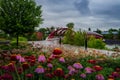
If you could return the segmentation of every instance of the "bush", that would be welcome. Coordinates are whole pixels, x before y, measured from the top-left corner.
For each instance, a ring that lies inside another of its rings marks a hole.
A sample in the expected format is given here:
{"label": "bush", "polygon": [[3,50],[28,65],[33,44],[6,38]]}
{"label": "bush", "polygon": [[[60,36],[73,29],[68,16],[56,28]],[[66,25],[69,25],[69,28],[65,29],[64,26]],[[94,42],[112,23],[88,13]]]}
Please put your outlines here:
{"label": "bush", "polygon": [[64,37],[62,42],[65,44],[69,44],[73,45],[74,44],[74,40],[75,38],[74,37],[75,33],[72,29],[68,29],[65,33]]}
{"label": "bush", "polygon": [[101,40],[103,39],[95,39],[94,37],[90,37],[90,39],[88,41],[88,47],[93,48],[101,49],[105,49],[105,43]]}
{"label": "bush", "polygon": [[84,46],[84,37],[85,33],[80,31],[76,32],[75,31],[74,40],[74,45],[80,46]]}

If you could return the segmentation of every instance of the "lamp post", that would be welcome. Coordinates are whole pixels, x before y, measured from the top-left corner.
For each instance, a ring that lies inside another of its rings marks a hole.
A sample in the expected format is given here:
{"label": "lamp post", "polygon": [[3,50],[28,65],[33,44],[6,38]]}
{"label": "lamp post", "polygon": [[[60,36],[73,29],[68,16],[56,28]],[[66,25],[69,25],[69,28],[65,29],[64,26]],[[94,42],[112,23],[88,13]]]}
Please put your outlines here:
{"label": "lamp post", "polygon": [[87,52],[87,33],[85,31],[85,43],[84,41],[85,45],[85,49]]}

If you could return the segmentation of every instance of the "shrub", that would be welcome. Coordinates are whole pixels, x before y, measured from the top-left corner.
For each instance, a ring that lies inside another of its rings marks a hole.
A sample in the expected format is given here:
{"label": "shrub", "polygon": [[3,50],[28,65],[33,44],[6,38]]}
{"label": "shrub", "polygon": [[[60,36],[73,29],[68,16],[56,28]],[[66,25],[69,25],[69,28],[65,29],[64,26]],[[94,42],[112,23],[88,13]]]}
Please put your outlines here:
{"label": "shrub", "polygon": [[76,32],[75,31],[74,40],[74,45],[80,46],[84,46],[84,37],[85,33],[80,31]]}
{"label": "shrub", "polygon": [[75,38],[74,37],[75,33],[72,29],[68,29],[65,33],[64,37],[62,42],[65,44],[69,44],[73,45],[74,44],[74,40]]}
{"label": "shrub", "polygon": [[88,41],[88,47],[93,48],[101,49],[105,49],[105,43],[101,40],[103,39],[95,39],[94,37],[90,37],[90,39]]}

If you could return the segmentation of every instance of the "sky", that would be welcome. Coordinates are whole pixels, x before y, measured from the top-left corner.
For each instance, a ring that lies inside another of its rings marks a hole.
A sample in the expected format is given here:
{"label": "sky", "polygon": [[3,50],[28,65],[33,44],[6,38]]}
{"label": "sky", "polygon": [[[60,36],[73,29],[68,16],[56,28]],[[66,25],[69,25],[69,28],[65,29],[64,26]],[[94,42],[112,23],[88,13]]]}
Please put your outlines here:
{"label": "sky", "polygon": [[94,30],[99,29],[104,31],[109,29],[112,28],[116,29],[120,28],[120,0],[36,0],[37,5],[42,5],[42,17],[44,20],[42,25],[39,26],[42,27],[49,27],[53,26],[58,27],[66,27],[66,24],[73,22],[74,24],[74,29],[77,30],[81,29],[84,30],[88,30],[88,28],[92,28],[90,29],[94,31]]}

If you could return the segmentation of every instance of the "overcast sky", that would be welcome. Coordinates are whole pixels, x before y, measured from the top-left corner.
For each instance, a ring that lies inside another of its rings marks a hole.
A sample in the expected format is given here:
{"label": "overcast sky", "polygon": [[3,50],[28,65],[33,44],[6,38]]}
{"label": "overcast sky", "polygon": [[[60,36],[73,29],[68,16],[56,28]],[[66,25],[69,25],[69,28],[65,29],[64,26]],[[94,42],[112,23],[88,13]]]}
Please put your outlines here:
{"label": "overcast sky", "polygon": [[97,28],[101,30],[106,30],[110,28],[116,28],[116,29],[120,28],[120,0],[36,0],[37,4],[42,6],[43,13],[42,13],[44,21],[42,25],[39,26],[42,27],[49,27],[53,26],[60,27],[66,27],[66,24],[70,22],[73,22],[75,24],[74,28],[76,29],[80,29],[86,30],[90,27],[92,30],[96,30]]}

